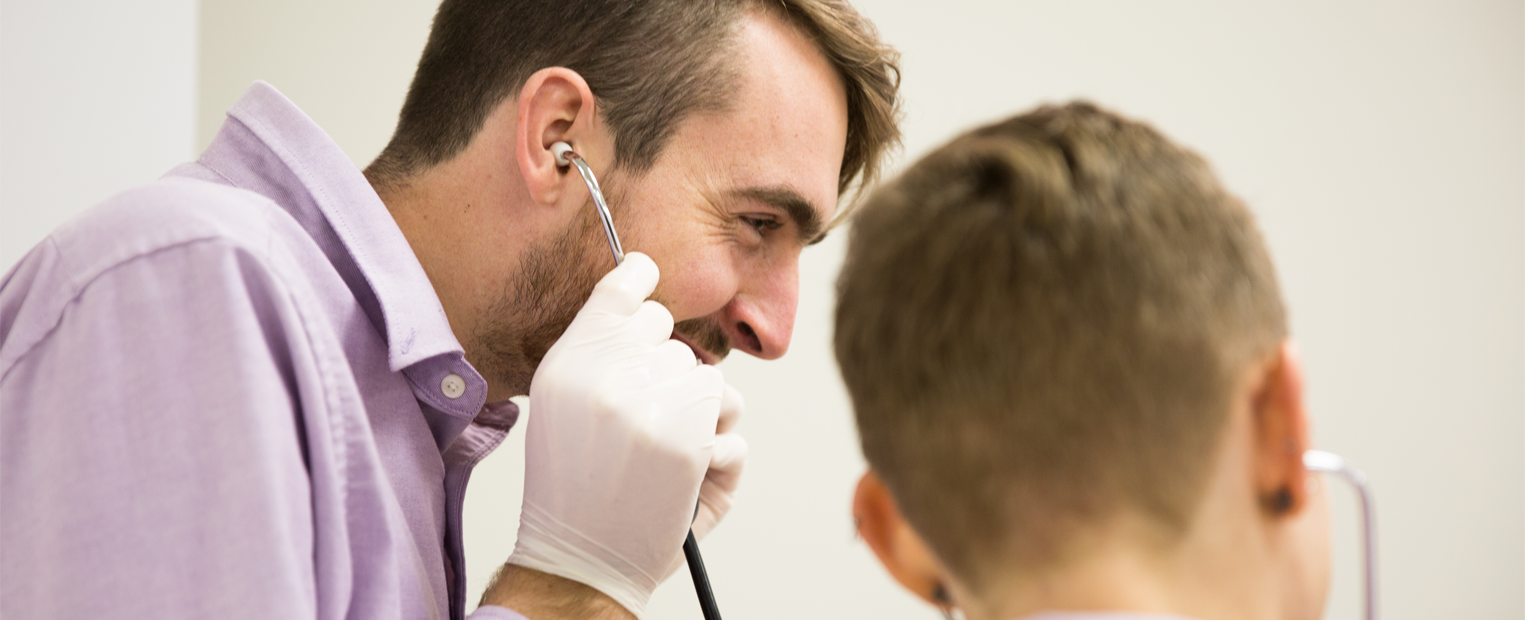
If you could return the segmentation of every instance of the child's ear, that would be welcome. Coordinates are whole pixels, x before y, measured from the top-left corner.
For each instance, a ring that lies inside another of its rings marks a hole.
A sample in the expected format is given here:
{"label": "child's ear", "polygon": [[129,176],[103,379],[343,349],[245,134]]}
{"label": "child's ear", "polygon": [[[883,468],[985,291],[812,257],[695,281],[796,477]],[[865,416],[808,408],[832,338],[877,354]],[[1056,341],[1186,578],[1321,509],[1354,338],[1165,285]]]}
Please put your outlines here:
{"label": "child's ear", "polygon": [[874,471],[870,470],[860,479],[854,498],[853,507],[858,533],[865,540],[888,571],[901,585],[934,606],[947,609],[951,604],[945,586],[944,571],[924,541],[903,517],[890,492]]}
{"label": "child's ear", "polygon": [[1304,401],[1302,368],[1295,346],[1288,340],[1264,367],[1251,398],[1254,424],[1256,493],[1260,496],[1263,511],[1278,519],[1297,515],[1307,503],[1307,485],[1308,473],[1303,462],[1303,454],[1309,447],[1309,423]]}

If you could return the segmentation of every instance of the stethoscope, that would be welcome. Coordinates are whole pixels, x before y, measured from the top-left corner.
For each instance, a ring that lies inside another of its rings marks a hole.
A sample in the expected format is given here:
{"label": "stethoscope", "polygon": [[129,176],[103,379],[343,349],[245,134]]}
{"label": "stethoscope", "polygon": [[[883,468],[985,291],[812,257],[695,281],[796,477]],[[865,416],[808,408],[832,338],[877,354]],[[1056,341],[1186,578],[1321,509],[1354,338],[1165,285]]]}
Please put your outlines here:
{"label": "stethoscope", "polygon": [[[579,154],[566,142],[556,142],[550,148],[559,165],[575,167],[586,184],[605,232],[616,266],[622,264],[624,253],[603,194],[591,168]],[[694,533],[690,530],[683,545],[683,553],[691,574],[704,619],[709,620],[720,620],[720,616]]]}
{"label": "stethoscope", "polygon": [[1364,596],[1364,617],[1368,620],[1378,620],[1376,546],[1373,496],[1364,473],[1354,468],[1341,456],[1328,452],[1317,450],[1306,450],[1303,455],[1304,466],[1310,471],[1335,475],[1349,484],[1356,490],[1360,500],[1361,516],[1363,528]]}

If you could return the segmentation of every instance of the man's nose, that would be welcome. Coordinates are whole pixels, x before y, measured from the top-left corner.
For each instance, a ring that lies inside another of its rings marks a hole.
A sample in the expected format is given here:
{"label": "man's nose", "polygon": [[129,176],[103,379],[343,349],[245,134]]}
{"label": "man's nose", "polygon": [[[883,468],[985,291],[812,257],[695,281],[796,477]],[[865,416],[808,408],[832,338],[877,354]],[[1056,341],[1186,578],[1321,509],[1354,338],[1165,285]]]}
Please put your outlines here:
{"label": "man's nose", "polygon": [[791,340],[798,299],[798,272],[796,263],[758,281],[738,292],[724,310],[724,328],[734,348],[764,360],[778,359],[787,352]]}

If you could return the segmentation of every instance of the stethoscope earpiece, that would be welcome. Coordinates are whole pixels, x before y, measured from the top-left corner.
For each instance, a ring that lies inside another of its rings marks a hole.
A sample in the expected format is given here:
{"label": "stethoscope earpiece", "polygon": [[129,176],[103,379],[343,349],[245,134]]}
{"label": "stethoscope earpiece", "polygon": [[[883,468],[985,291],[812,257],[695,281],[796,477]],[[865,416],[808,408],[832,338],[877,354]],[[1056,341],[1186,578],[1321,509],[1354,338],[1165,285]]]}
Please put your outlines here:
{"label": "stethoscope earpiece", "polygon": [[573,152],[571,147],[567,142],[559,141],[552,144],[550,148],[551,152],[555,155],[558,166],[570,166],[572,161],[568,158],[568,154]]}

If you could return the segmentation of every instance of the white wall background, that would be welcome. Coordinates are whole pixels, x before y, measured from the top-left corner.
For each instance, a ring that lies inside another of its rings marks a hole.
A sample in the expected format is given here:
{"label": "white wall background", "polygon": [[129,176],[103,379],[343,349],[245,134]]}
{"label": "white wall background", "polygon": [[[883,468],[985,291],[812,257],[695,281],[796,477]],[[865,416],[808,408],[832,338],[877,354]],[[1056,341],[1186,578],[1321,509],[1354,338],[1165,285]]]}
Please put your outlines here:
{"label": "white wall background", "polygon": [[198,151],[210,143],[225,118],[225,112],[256,78],[270,82],[326,130],[360,167],[368,163],[387,143],[427,36],[438,0],[262,0],[255,2],[232,0],[201,0],[201,57],[196,140]]}
{"label": "white wall background", "polygon": [[130,187],[154,180],[176,164],[194,157],[198,7],[196,0],[75,1],[3,0],[0,4],[0,272],[6,272],[52,230],[95,203]]}
{"label": "white wall background", "polygon": [[[1259,214],[1278,264],[1306,365],[1319,445],[1350,457],[1372,477],[1378,497],[1384,611],[1389,619],[1525,618],[1525,8],[1519,1],[1292,1],[1255,3],[1087,1],[941,2],[858,0],[857,4],[904,54],[907,162],[961,130],[1045,102],[1083,96],[1146,120],[1206,155]],[[196,9],[188,0],[57,6],[38,0],[5,0],[0,6],[0,229],[0,266],[7,266],[66,215],[118,189],[155,177],[187,153],[193,121],[199,145],[209,141],[225,109],[253,78],[270,80],[324,126],[359,165],[370,160],[387,139],[432,14],[433,0],[205,1],[200,4],[199,88],[194,122],[186,96],[198,73],[184,49]],[[843,249],[840,235],[806,253],[795,347],[782,363],[729,360],[723,369],[750,401],[742,428],[753,448],[740,504],[703,545],[726,618],[936,618],[891,583],[852,534],[847,501],[861,466],[846,400],[829,353],[831,285]],[[472,597],[512,548],[522,467],[522,437],[518,432],[478,469],[468,497],[466,530]],[[1337,492],[1337,574],[1328,619],[1357,618],[1358,602],[1350,496]],[[649,618],[699,618],[690,585],[682,574],[657,591]]]}

